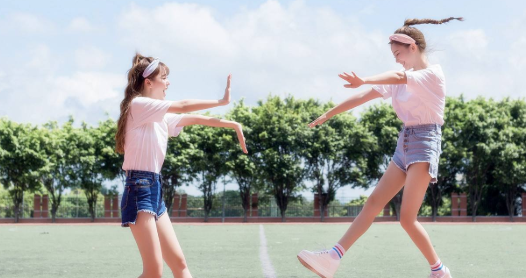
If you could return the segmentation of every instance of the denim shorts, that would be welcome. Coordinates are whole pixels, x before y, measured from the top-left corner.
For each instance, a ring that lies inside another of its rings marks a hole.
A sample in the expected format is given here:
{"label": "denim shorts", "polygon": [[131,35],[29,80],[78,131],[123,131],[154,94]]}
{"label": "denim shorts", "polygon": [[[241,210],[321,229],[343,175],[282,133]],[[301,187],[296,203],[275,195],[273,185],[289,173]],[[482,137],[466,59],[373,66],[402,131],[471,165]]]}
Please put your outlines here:
{"label": "denim shorts", "polygon": [[442,152],[441,147],[441,137],[442,135],[441,126],[437,124],[426,124],[428,125],[404,126],[401,131],[397,142],[397,146],[394,154],[392,160],[398,168],[407,173],[408,168],[411,164],[419,162],[429,162],[429,173],[431,177],[431,183],[437,183],[439,159]]}
{"label": "denim shorts", "polygon": [[128,170],[126,176],[126,182],[121,201],[121,205],[122,227],[129,227],[129,224],[135,224],[137,218],[138,212],[147,212],[155,216],[156,222],[166,211],[166,207],[162,197],[162,186],[160,174],[144,171]]}

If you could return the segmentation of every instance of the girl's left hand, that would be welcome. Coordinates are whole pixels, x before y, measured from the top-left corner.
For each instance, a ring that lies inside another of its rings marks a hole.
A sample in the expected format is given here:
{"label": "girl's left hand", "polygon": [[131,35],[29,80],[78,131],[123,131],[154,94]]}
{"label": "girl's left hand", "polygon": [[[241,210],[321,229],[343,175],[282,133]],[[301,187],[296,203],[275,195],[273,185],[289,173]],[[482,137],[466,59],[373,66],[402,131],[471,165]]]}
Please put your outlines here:
{"label": "girl's left hand", "polygon": [[348,74],[344,72],[343,74],[339,74],[338,76],[346,81],[351,84],[345,84],[344,87],[347,88],[357,88],[364,84],[365,84],[364,80],[359,77],[353,72],[352,71],[352,75]]}

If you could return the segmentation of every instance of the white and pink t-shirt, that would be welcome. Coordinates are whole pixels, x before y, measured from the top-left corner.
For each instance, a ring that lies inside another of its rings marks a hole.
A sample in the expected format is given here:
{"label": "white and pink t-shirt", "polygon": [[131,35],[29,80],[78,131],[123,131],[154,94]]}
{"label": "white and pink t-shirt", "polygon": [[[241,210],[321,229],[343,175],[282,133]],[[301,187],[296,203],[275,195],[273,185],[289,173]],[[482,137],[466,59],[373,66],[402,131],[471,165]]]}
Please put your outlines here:
{"label": "white and pink t-shirt", "polygon": [[183,128],[177,126],[179,122],[184,116],[183,114],[166,113],[172,102],[173,101],[163,100],[159,100],[146,97],[136,97],[131,101],[126,127],[123,170],[139,170],[160,173],[166,154],[168,138],[177,136]]}
{"label": "white and pink t-shirt", "polygon": [[446,89],[445,78],[441,66],[437,64],[429,66],[425,69],[415,71],[411,70],[404,71],[407,77],[407,84],[389,85],[373,85],[372,88],[383,96],[384,100],[392,96],[392,105],[399,118],[403,122],[405,126],[411,126],[427,124],[435,124],[444,125],[444,116]]}

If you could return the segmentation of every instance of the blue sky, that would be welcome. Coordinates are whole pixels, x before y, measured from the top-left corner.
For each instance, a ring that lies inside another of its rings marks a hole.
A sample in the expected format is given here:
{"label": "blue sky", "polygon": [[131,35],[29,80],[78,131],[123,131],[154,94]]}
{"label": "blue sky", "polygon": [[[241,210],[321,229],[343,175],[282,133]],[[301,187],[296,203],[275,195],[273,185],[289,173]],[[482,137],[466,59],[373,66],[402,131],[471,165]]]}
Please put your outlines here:
{"label": "blue sky", "polygon": [[[429,54],[430,62],[441,64],[446,75],[448,94],[454,96],[463,94],[469,99],[479,96],[498,98],[507,97],[526,97],[521,81],[526,75],[526,1],[507,1],[243,1],[66,1],[48,0],[44,1],[10,1],[3,3],[0,12],[0,35],[3,41],[0,56],[0,115],[18,122],[42,123],[52,120],[63,122],[72,114],[76,120],[94,124],[108,115],[116,119],[126,80],[126,74],[135,51],[161,58],[171,69],[168,99],[196,98],[220,98],[228,72],[233,74],[233,100],[244,98],[249,105],[271,93],[279,95],[291,94],[302,98],[341,101],[356,91],[343,88],[337,74],[343,71],[353,71],[363,76],[400,68],[395,64],[387,44],[387,37],[408,18],[441,18],[463,16],[467,21],[450,23],[441,26],[429,25],[418,27],[423,31],[432,50]],[[223,113],[227,108],[215,108],[211,113]]]}

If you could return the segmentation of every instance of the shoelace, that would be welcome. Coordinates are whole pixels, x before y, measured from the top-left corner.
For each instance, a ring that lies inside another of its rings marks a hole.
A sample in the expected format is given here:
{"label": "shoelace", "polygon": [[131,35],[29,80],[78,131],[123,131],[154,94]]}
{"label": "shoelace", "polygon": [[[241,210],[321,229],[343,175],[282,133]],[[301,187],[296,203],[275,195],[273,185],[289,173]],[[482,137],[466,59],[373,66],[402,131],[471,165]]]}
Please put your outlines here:
{"label": "shoelace", "polygon": [[314,252],[312,252],[318,256],[320,256],[324,254],[329,254],[329,250],[323,250]]}

